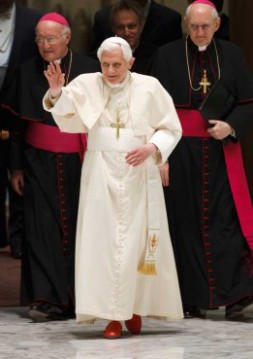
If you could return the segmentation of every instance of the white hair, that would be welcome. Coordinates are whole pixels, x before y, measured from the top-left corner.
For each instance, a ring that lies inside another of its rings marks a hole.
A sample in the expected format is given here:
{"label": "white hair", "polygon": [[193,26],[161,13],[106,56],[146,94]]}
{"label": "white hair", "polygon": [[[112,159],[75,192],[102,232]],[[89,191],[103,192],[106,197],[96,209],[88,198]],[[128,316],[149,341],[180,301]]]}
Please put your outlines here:
{"label": "white hair", "polygon": [[69,26],[65,25],[63,25],[63,29],[62,33],[71,33],[71,28]]}
{"label": "white hair", "polygon": [[192,7],[196,5],[205,5],[210,7],[212,11],[211,13],[214,19],[218,18],[219,16],[218,12],[216,8],[210,5],[206,4],[202,3],[204,4],[198,3],[200,4],[190,4],[186,9],[185,17],[187,18]]}
{"label": "white hair", "polygon": [[[60,26],[61,24],[61,31],[62,35],[67,34],[71,34],[71,30],[70,26],[58,23]],[[37,29],[38,25],[42,22],[39,21],[36,26],[35,29],[35,33],[37,33]],[[57,22],[50,20],[44,20],[47,21],[53,22],[57,23]]]}
{"label": "white hair", "polygon": [[119,48],[120,47],[122,51],[124,59],[127,61],[129,61],[131,60],[133,56],[131,48],[127,41],[120,37],[115,37],[117,36],[113,37],[110,37],[103,41],[99,48],[97,52],[97,55],[100,61],[101,61],[102,52],[105,51],[112,51]]}

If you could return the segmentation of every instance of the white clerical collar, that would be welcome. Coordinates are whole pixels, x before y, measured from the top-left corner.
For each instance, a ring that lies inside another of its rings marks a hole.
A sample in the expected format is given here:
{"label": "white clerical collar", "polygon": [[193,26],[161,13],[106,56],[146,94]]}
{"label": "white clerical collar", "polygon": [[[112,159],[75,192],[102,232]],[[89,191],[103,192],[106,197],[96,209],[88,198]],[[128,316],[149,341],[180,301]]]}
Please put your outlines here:
{"label": "white clerical collar", "polygon": [[199,46],[198,49],[201,53],[202,52],[206,50],[207,49],[207,45],[203,46]]}
{"label": "white clerical collar", "polygon": [[68,55],[69,51],[71,55],[71,52],[68,48],[67,51],[64,56],[53,61],[56,62],[59,64],[61,64],[62,60]]}

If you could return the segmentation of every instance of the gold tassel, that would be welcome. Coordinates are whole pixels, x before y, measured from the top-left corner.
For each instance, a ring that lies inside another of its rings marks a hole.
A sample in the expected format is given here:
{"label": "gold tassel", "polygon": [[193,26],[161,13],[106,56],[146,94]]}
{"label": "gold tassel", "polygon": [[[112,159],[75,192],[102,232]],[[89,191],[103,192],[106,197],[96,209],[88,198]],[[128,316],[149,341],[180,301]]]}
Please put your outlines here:
{"label": "gold tassel", "polygon": [[145,262],[139,266],[138,270],[141,274],[150,275],[157,275],[157,272],[156,268],[155,263],[149,263]]}
{"label": "gold tassel", "polygon": [[156,252],[158,245],[158,239],[155,233],[153,233],[149,235],[144,262],[145,263],[140,264],[138,268],[138,270],[141,274],[150,275],[158,275],[155,264],[156,258]]}

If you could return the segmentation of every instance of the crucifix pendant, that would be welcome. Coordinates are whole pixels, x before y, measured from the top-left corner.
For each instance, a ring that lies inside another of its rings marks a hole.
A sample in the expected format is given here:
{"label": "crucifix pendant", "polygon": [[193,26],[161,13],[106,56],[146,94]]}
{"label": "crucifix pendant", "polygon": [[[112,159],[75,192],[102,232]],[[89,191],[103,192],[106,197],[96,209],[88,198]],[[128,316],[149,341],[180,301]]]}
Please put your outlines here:
{"label": "crucifix pendant", "polygon": [[206,70],[204,70],[203,76],[200,83],[199,84],[202,88],[203,95],[204,94],[208,93],[207,92],[207,88],[212,84],[208,81],[206,73]]}
{"label": "crucifix pendant", "polygon": [[125,124],[120,122],[120,119],[118,115],[115,123],[111,123],[111,127],[114,128],[116,128],[116,138],[119,138],[120,136],[120,130],[121,128],[125,128]]}

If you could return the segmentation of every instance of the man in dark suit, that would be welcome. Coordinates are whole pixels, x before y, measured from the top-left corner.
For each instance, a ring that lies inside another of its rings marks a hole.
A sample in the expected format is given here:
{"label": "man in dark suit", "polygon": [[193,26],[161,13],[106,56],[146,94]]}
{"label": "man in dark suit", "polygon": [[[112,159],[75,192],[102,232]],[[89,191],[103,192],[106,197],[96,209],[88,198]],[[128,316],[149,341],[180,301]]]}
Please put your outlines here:
{"label": "man in dark suit", "polygon": [[[0,103],[4,103],[4,97],[12,81],[15,72],[19,64],[32,57],[36,54],[37,47],[34,41],[35,35],[34,30],[35,26],[42,14],[34,10],[26,8],[17,4],[12,0],[0,0]],[[21,256],[22,222],[22,200],[9,188],[9,198],[10,210],[9,227],[7,231],[6,207],[5,207],[8,183],[8,168],[9,146],[9,132],[11,124],[0,106],[0,247],[4,247],[10,243],[13,256],[17,258]]]}
{"label": "man in dark suit", "polygon": [[[159,4],[152,0],[133,0],[143,7],[145,18],[145,22],[140,39],[142,41],[160,46],[164,44],[178,39],[182,37],[181,16],[178,12],[160,4]],[[113,36],[110,24],[110,17],[111,5],[96,12],[94,18],[94,22],[92,28],[92,39],[91,50],[96,50],[104,39]]]}
{"label": "man in dark suit", "polygon": [[[158,46],[152,43],[145,42],[140,40],[142,30],[144,23],[144,18],[143,9],[136,1],[128,0],[120,0],[111,7],[111,11],[109,16],[110,20],[111,28],[114,35],[122,38],[128,42],[133,52],[134,62],[131,68],[131,71],[143,74],[147,72],[149,62],[155,51],[157,50]],[[97,53],[94,49],[89,55],[97,59]]]}

